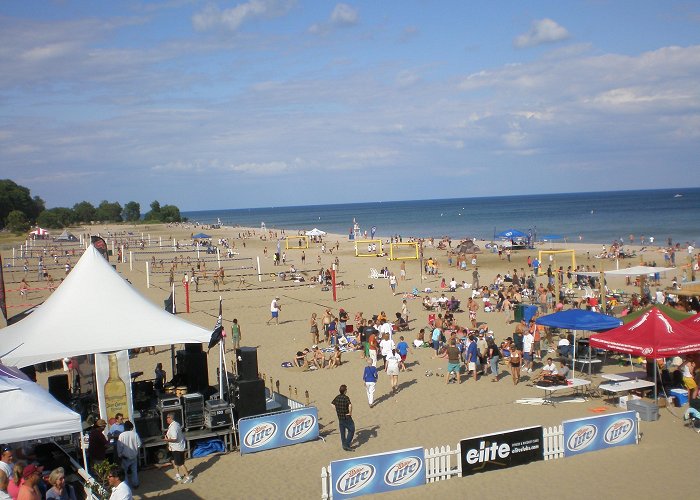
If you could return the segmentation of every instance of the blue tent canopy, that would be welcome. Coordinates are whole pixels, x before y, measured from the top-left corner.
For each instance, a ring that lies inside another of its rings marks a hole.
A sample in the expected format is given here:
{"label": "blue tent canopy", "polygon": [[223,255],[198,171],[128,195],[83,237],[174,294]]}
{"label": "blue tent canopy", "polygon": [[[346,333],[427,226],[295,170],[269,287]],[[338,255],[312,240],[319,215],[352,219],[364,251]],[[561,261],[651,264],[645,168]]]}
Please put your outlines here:
{"label": "blue tent canopy", "polygon": [[527,237],[527,234],[522,232],[515,229],[508,229],[496,235],[497,238],[523,238]]}
{"label": "blue tent canopy", "polygon": [[191,237],[194,239],[210,239],[211,237],[211,236],[204,233],[198,233],[194,235]]}
{"label": "blue tent canopy", "polygon": [[[565,328],[573,330],[604,331],[616,328],[622,325],[622,321],[616,318],[592,311],[577,309],[570,309],[540,317],[534,321],[538,324],[550,327]],[[576,360],[576,341],[573,342],[573,366],[575,372]],[[589,362],[589,377],[591,374],[592,364]]]}
{"label": "blue tent canopy", "polygon": [[546,326],[560,328],[564,328],[574,330],[603,331],[616,328],[622,325],[622,321],[616,318],[603,314],[591,311],[579,309],[569,309],[537,318],[536,323]]}

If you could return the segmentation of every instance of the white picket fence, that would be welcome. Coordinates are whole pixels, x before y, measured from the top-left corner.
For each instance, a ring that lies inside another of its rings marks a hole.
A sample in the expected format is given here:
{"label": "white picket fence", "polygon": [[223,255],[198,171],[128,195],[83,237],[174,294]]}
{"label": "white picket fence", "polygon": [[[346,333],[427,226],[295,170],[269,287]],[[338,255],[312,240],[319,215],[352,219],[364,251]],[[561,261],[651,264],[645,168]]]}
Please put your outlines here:
{"label": "white picket fence", "polygon": [[[462,472],[458,446],[453,451],[450,445],[425,449],[426,483],[432,483],[438,481],[447,480],[453,477],[461,477]],[[552,460],[564,457],[564,433],[562,425],[544,427],[543,438],[544,460]],[[322,467],[321,474],[321,499],[326,500],[333,499],[333,488],[329,467]]]}

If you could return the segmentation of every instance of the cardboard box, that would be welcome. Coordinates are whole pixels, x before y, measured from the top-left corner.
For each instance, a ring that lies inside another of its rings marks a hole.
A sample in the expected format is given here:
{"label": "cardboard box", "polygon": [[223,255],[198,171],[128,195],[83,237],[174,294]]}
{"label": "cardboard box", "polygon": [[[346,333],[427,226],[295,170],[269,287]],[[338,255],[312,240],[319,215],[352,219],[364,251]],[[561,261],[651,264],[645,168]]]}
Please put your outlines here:
{"label": "cardboard box", "polygon": [[624,409],[627,409],[627,402],[629,401],[636,400],[640,400],[641,398],[642,397],[632,394],[628,395],[630,396],[621,396],[619,397],[619,401],[617,406]]}

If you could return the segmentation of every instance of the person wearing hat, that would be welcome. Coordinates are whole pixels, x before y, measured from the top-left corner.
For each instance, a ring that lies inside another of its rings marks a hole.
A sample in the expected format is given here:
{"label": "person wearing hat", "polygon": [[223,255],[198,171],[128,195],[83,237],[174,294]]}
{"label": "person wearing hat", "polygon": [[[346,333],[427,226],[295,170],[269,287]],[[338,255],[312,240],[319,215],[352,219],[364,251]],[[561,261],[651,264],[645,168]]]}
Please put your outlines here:
{"label": "person wearing hat", "polygon": [[16,500],[40,500],[42,496],[39,490],[39,484],[41,477],[42,468],[38,467],[33,464],[25,466],[22,472],[23,482],[19,489],[19,493]]}
{"label": "person wearing hat", "polygon": [[108,442],[104,432],[107,425],[106,421],[103,419],[98,419],[89,434],[88,456],[90,469],[94,471],[93,466],[97,463],[106,460],[106,453]]}
{"label": "person wearing hat", "polygon": [[3,445],[0,449],[1,454],[0,457],[0,470],[4,471],[7,477],[9,478],[12,476],[13,466],[12,459],[13,461],[13,453],[12,448],[7,445]]}
{"label": "person wearing hat", "polygon": [[279,311],[281,310],[281,306],[279,303],[280,298],[277,295],[272,301],[270,307],[271,317],[266,323],[268,326],[273,319],[278,326],[279,323]]}

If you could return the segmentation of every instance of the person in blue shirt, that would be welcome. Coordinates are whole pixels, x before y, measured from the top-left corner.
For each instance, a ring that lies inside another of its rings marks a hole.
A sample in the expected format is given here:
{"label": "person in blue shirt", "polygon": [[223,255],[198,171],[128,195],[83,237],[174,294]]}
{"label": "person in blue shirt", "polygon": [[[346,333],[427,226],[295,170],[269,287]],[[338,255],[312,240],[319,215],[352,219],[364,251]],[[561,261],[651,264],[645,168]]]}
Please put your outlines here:
{"label": "person in blue shirt", "polygon": [[367,357],[367,366],[365,366],[363,374],[363,380],[365,383],[369,407],[372,408],[374,404],[374,395],[376,383],[378,379],[378,372],[371,359]]}
{"label": "person in blue shirt", "polygon": [[473,372],[473,376],[475,381],[477,381],[477,368],[478,352],[477,345],[475,337],[472,334],[469,338],[469,344],[467,348],[466,360],[467,364],[467,375],[471,371]]}
{"label": "person in blue shirt", "polygon": [[400,341],[396,347],[397,351],[399,354],[401,359],[400,366],[401,371],[406,371],[405,361],[408,353],[409,347],[405,341],[404,336],[400,336]]}

